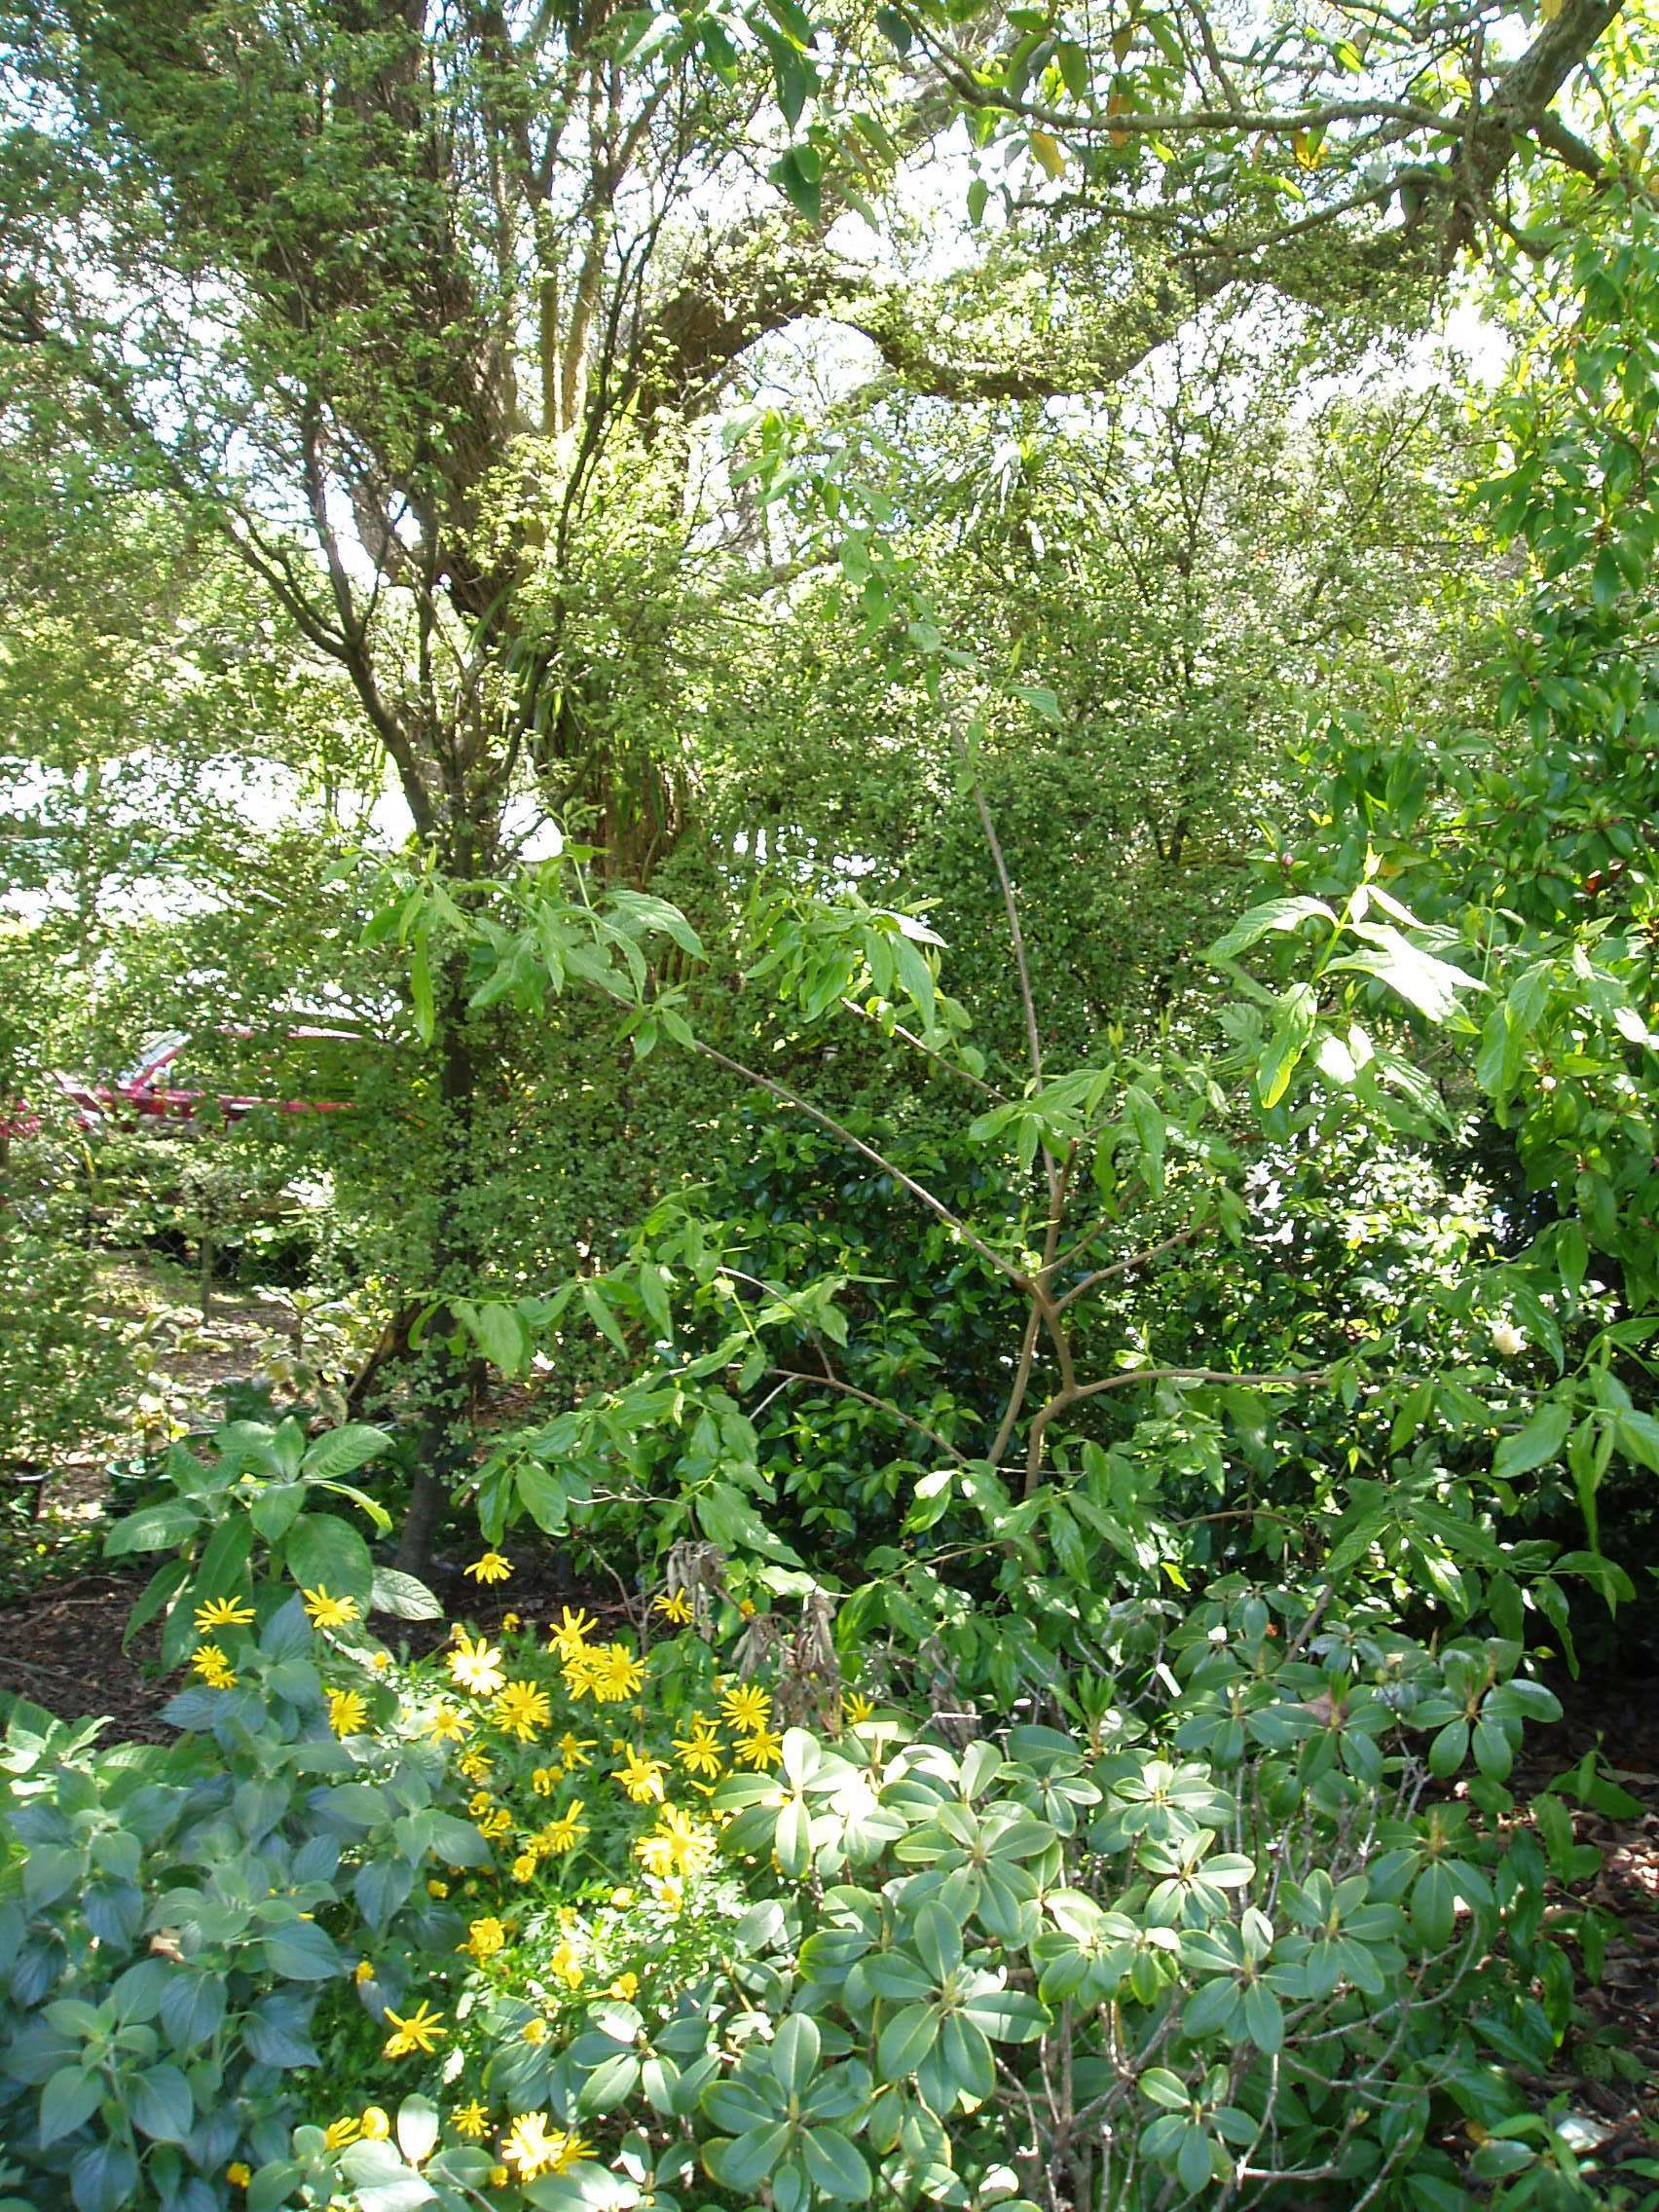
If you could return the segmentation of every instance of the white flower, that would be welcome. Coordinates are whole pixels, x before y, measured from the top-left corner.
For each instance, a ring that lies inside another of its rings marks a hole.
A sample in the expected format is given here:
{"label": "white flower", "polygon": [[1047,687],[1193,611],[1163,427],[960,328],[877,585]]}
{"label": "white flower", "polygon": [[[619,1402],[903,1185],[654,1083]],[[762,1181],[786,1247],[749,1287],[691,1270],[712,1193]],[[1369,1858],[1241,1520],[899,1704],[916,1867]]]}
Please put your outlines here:
{"label": "white flower", "polygon": [[1493,1346],[1503,1357],[1512,1358],[1521,1354],[1527,1347],[1527,1337],[1506,1316],[1490,1323],[1490,1336]]}

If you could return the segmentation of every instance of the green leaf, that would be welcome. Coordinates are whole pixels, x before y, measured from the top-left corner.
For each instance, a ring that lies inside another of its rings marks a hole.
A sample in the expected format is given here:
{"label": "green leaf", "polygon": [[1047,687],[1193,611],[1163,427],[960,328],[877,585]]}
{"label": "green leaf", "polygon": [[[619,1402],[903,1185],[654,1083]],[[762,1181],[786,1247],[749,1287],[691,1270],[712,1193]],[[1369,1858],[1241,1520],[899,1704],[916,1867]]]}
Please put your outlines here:
{"label": "green leaf", "polygon": [[171,2143],[183,2143],[193,2124],[195,2106],[192,2092],[183,2073],[175,2066],[166,2063],[151,2068],[128,2087],[126,2107],[137,2128],[152,2139]]}
{"label": "green leaf", "polygon": [[364,1423],[348,1423],[317,1438],[307,1451],[301,1464],[301,1474],[317,1481],[337,1481],[391,1450],[392,1440],[385,1431]]}
{"label": "green leaf", "polygon": [[105,1539],[104,1550],[107,1557],[120,1557],[131,1552],[172,1549],[190,1541],[202,1524],[196,1508],[181,1499],[166,1499],[141,1508],[117,1524]]}
{"label": "green leaf", "polygon": [[441,1603],[430,1589],[416,1577],[394,1568],[376,1567],[373,1570],[369,1610],[407,1620],[440,1619],[444,1616]]}
{"label": "green leaf", "polygon": [[819,2124],[802,2134],[801,2151],[812,2185],[825,2195],[837,2201],[862,2202],[871,2194],[871,2177],[865,2159],[847,2136],[834,2127]]}
{"label": "green leaf", "polygon": [[1334,927],[1337,916],[1324,902],[1309,897],[1285,897],[1272,900],[1250,909],[1208,948],[1206,958],[1212,961],[1229,960],[1251,946],[1267,934],[1292,932],[1308,919],[1317,918]]}
{"label": "green leaf", "polygon": [[374,1568],[368,1547],[356,1530],[335,1515],[306,1514],[295,1521],[282,1544],[283,1563],[289,1574],[304,1590],[323,1585],[335,1596],[350,1596],[365,1606],[370,1602]]}
{"label": "green leaf", "polygon": [[822,2040],[816,2021],[808,2014],[796,2012],[787,2016],[778,2029],[772,2045],[771,2065],[774,2077],[785,2093],[798,2098],[803,2095],[820,2062]]}
{"label": "green leaf", "polygon": [[1542,1405],[1519,1433],[1502,1438],[1494,1455],[1493,1472],[1495,1480],[1507,1481],[1557,1459],[1564,1449],[1574,1419],[1570,1407],[1554,1400]]}
{"label": "green leaf", "polygon": [[782,189],[797,212],[808,221],[816,224],[822,212],[822,164],[816,149],[808,145],[798,145],[788,150],[771,167],[768,173],[772,181]]}
{"label": "green leaf", "polygon": [[418,938],[412,949],[410,960],[410,980],[413,1012],[417,1034],[423,1046],[431,1047],[435,1032],[435,1008],[433,984],[426,942],[424,938]]}
{"label": "green leaf", "polygon": [[1316,1022],[1316,997],[1310,984],[1296,984],[1279,999],[1273,1029],[1257,1069],[1257,1090],[1262,1107],[1270,1109],[1282,1100]]}
{"label": "green leaf", "polygon": [[98,2108],[104,2087],[99,2074],[86,2072],[78,2065],[64,2066],[49,2078],[42,2092],[39,2111],[39,2140],[44,2150],[82,2127]]}

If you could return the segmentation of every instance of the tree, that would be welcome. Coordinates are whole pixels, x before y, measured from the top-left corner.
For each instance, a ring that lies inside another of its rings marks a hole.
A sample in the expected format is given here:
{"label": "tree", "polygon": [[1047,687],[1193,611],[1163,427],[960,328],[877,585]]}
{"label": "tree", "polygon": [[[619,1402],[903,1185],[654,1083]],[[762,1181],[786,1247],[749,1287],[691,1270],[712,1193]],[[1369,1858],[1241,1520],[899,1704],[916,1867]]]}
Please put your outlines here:
{"label": "tree", "polygon": [[[1369,298],[1399,276],[1396,306],[1491,220],[1518,148],[1601,175],[1602,160],[1547,112],[1616,12],[1611,0],[1569,0],[1499,76],[1487,52],[1489,10],[1345,45],[1300,21],[1231,54],[1200,6],[1187,18],[1120,25],[1099,53],[1056,33],[1006,42],[999,18],[979,49],[930,9],[812,19],[792,6],[661,16],[463,1],[301,0],[276,12],[190,0],[111,8],[69,0],[8,14],[1,31],[10,119],[1,187],[11,246],[0,339],[56,387],[82,431],[221,538],[313,649],[343,669],[432,866],[463,889],[507,858],[514,797],[590,829],[613,875],[642,882],[683,822],[684,741],[653,680],[655,660],[732,592],[767,588],[745,501],[701,498],[709,418],[756,344],[804,314],[827,314],[868,337],[902,382],[954,400],[1100,391],[1223,291],[1261,284],[1323,300]],[[1012,198],[1010,224],[964,272],[918,285],[902,253],[872,267],[840,247],[836,220],[855,207],[880,223],[891,185],[967,112],[980,151],[1001,134],[1037,165]],[[443,1070],[433,1288],[469,1280],[479,1260],[466,1226],[472,1104],[492,1053],[460,955],[419,990]],[[1030,361],[1032,240],[1075,306]],[[1060,176],[1073,144],[1088,183],[1077,203],[1034,179]],[[421,1551],[442,1493],[429,1471],[409,1530]],[[1294,188],[1307,213],[1262,221]]]}

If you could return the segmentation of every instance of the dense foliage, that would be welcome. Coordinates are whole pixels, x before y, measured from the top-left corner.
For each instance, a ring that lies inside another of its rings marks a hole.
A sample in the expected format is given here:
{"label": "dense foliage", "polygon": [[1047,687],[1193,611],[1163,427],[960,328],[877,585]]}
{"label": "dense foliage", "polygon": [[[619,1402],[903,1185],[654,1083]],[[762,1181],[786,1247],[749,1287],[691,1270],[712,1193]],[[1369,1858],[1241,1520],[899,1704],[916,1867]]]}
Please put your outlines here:
{"label": "dense foliage", "polygon": [[[13,1701],[0,1764],[0,2207],[802,2211],[869,2201],[975,2212],[1651,2207],[1659,2163],[1609,2159],[1569,2089],[1611,1926],[1575,1816],[1639,1810],[1598,1757],[1550,1751],[1566,1681],[1650,1641],[1658,1323],[1659,279],[1649,17],[1604,0],[1418,11],[713,6],[0,5],[0,1464],[11,1588],[74,1556],[58,1480],[117,1460],[72,1527],[134,1584],[128,1642],[170,1688],[147,1742]],[[140,1395],[146,1325],[117,1299],[115,1263],[188,1283],[201,1314],[255,1289],[294,1334],[200,1431]]]}

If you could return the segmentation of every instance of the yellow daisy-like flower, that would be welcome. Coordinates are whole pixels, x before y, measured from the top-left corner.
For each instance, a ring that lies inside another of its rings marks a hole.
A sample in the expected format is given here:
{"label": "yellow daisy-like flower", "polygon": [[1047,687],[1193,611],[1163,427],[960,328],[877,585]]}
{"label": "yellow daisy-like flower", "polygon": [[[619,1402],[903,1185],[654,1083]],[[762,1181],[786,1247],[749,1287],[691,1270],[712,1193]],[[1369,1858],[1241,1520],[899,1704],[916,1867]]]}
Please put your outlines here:
{"label": "yellow daisy-like flower", "polygon": [[190,1665],[209,1687],[226,1688],[236,1686],[238,1678],[221,1647],[208,1641],[199,1646],[192,1655]]}
{"label": "yellow daisy-like flower", "polygon": [[535,1879],[538,1864],[538,1856],[532,1850],[523,1852],[513,1860],[509,1870],[512,1878],[521,1885]]}
{"label": "yellow daisy-like flower", "polygon": [[604,1654],[584,1645],[563,1660],[561,1670],[563,1681],[568,1695],[575,1702],[595,1693],[596,1677],[603,1672],[606,1664]]}
{"label": "yellow daisy-like flower", "polygon": [[508,2186],[512,2178],[508,2167],[503,2164],[498,2164],[491,2167],[488,2179],[491,2188],[500,2189]]}
{"label": "yellow daisy-like flower", "polygon": [[329,1725],[338,1736],[344,1737],[362,1732],[367,1720],[368,1711],[365,1700],[358,1692],[334,1690],[327,1694]]}
{"label": "yellow daisy-like flower", "polygon": [[684,1739],[676,1739],[674,1747],[681,1764],[687,1772],[715,1778],[722,1772],[722,1751],[712,1721],[702,1714],[693,1717],[690,1734]]}
{"label": "yellow daisy-like flower", "polygon": [[510,1634],[518,1632],[523,1626],[522,1617],[515,1611],[509,1610],[502,1614],[500,1625],[501,1633]]}
{"label": "yellow daisy-like flower", "polygon": [[721,1700],[723,1715],[733,1727],[747,1735],[763,1729],[769,1724],[771,1710],[769,1693],[760,1685],[750,1683],[739,1683],[727,1690]]}
{"label": "yellow daisy-like flower", "polygon": [[357,2115],[348,2115],[328,2124],[324,2132],[324,2146],[327,2151],[335,2152],[348,2147],[359,2138],[361,2131],[361,2120]]}
{"label": "yellow daisy-like flower", "polygon": [[465,1573],[482,1584],[494,1584],[503,1582],[511,1576],[513,1569],[510,1562],[492,1548],[464,1569]]}
{"label": "yellow daisy-like flower", "polygon": [[738,1761],[756,1770],[760,1770],[777,1763],[781,1757],[783,1739],[768,1727],[763,1726],[753,1731],[738,1747],[735,1755]]}
{"label": "yellow daisy-like flower", "polygon": [[470,2140],[475,2140],[482,2136],[488,2124],[487,2110],[480,2101],[475,2099],[467,2104],[454,2109],[451,2115],[451,2121],[458,2133]]}
{"label": "yellow daisy-like flower", "polygon": [[493,1771],[492,1761],[486,1753],[479,1750],[473,1750],[463,1754],[457,1762],[459,1772],[464,1779],[475,1782],[485,1782]]}
{"label": "yellow daisy-like flower", "polygon": [[254,1608],[239,1600],[215,1598],[197,1607],[194,1618],[197,1631],[203,1634],[215,1628],[246,1626],[256,1618]]}
{"label": "yellow daisy-like flower", "polygon": [[677,1807],[663,1806],[656,1830],[636,1843],[635,1852],[647,1873],[656,1878],[686,1877],[705,1871],[714,1857],[714,1837]]}
{"label": "yellow daisy-like flower", "polygon": [[738,1609],[740,1616],[746,1620],[753,1619],[757,1609],[754,1601],[744,1597],[738,1604]]}
{"label": "yellow daisy-like flower", "polygon": [[360,1617],[360,1610],[356,1601],[349,1597],[335,1597],[327,1591],[326,1585],[320,1584],[314,1589],[302,1591],[303,1605],[313,1626],[322,1629],[336,1629],[350,1625]]}
{"label": "yellow daisy-like flower", "polygon": [[539,2046],[547,2041],[549,2030],[547,2020],[538,2016],[532,2019],[526,2023],[522,2031],[522,2040],[533,2046]]}
{"label": "yellow daisy-like flower", "polygon": [[508,1681],[498,1696],[494,1709],[494,1718],[503,1732],[514,1736],[521,1742],[532,1742],[551,1720],[551,1705],[546,1690],[537,1684],[517,1678]]}
{"label": "yellow daisy-like flower", "polygon": [[470,1923],[467,1941],[460,1947],[481,1964],[505,1948],[506,1935],[501,1922],[494,1916],[484,1916]]}
{"label": "yellow daisy-like flower", "polygon": [[533,1792],[539,1796],[551,1796],[555,1791],[559,1783],[563,1778],[563,1768],[558,1765],[546,1767],[537,1767],[533,1770],[531,1778]]}
{"label": "yellow daisy-like flower", "polygon": [[360,1959],[353,1970],[353,1980],[359,1986],[374,1978],[375,1969],[372,1963],[366,1959]]}
{"label": "yellow daisy-like flower", "polygon": [[403,2057],[417,2051],[424,2055],[434,2054],[437,2042],[445,2032],[440,2015],[430,2010],[424,2000],[410,2016],[401,2016],[388,2008],[385,2016],[394,2030],[385,2046],[384,2055],[389,2058]]}
{"label": "yellow daisy-like flower", "polygon": [[227,2166],[225,2178],[232,2186],[245,2190],[249,2184],[252,2177],[250,2168],[242,2161],[235,2161]]}
{"label": "yellow daisy-like flower", "polygon": [[644,1685],[645,1665],[620,1641],[608,1645],[592,1671],[592,1691],[600,1702],[621,1702],[636,1696]]}
{"label": "yellow daisy-like flower", "polygon": [[511,1813],[505,1806],[498,1807],[479,1823],[480,1833],[487,1839],[494,1841],[510,1832],[513,1825]]}
{"label": "yellow daisy-like flower", "polygon": [[573,1945],[567,1939],[562,1939],[548,1958],[547,1971],[572,1991],[579,1987],[584,1977],[584,1970],[576,1955]]}
{"label": "yellow daisy-like flower", "polygon": [[435,1878],[427,1881],[426,1886],[427,1894],[436,1899],[446,1899],[449,1895],[449,1884]]}
{"label": "yellow daisy-like flower", "polygon": [[556,1747],[567,1772],[590,1765],[592,1761],[588,1755],[596,1747],[595,1740],[578,1740],[568,1730],[559,1740]]}
{"label": "yellow daisy-like flower", "polygon": [[564,2131],[556,2128],[549,2130],[545,2117],[539,2113],[515,2116],[502,2149],[502,2159],[516,2169],[520,2182],[526,2184],[552,2170],[564,2143]]}
{"label": "yellow daisy-like flower", "polygon": [[571,1850],[589,1831],[580,1818],[583,1810],[583,1800],[577,1798],[572,1800],[566,1811],[540,1830],[535,1840],[540,1849],[554,1856],[564,1855]]}
{"label": "yellow daisy-like flower", "polygon": [[364,2140],[385,2140],[390,2137],[391,2121],[385,2110],[377,2106],[366,2107],[361,2115],[361,2131]]}
{"label": "yellow daisy-like flower", "polygon": [[631,1800],[637,1803],[648,1803],[661,1800],[663,1795],[662,1776],[667,1771],[663,1763],[649,1757],[637,1748],[630,1747],[622,1766],[616,1770],[616,1778]]}
{"label": "yellow daisy-like flower", "polygon": [[461,1630],[457,1633],[455,1645],[446,1656],[446,1664],[452,1678],[458,1685],[480,1697],[494,1696],[502,1688],[505,1677],[499,1663],[499,1652],[483,1638],[472,1640]]}
{"label": "yellow daisy-like flower", "polygon": [[677,1877],[669,1877],[653,1881],[650,1887],[653,1897],[660,1909],[669,1917],[678,1917],[683,1910],[685,1899],[684,1885],[682,1880]]}
{"label": "yellow daisy-like flower", "polygon": [[439,1744],[463,1740],[474,1724],[471,1717],[458,1709],[441,1703],[435,1708],[425,1723],[424,1734]]}
{"label": "yellow daisy-like flower", "polygon": [[869,1719],[875,1711],[873,1703],[860,1692],[854,1691],[846,1694],[843,1703],[843,1719],[846,1724],[856,1726]]}
{"label": "yellow daisy-like flower", "polygon": [[631,2002],[637,1997],[640,1986],[639,1976],[631,1971],[619,1974],[608,1988],[607,1995],[623,2002]]}
{"label": "yellow daisy-like flower", "polygon": [[687,1625],[693,1620],[693,1607],[682,1591],[659,1593],[652,1601],[652,1609],[665,1619],[677,1625]]}
{"label": "yellow daisy-like flower", "polygon": [[490,1792],[482,1789],[475,1792],[467,1802],[467,1815],[475,1820],[485,1817],[491,1810],[494,1800]]}
{"label": "yellow daisy-like flower", "polygon": [[599,1625],[597,1619],[586,1612],[585,1608],[577,1608],[573,1613],[569,1606],[564,1606],[560,1623],[550,1626],[549,1647],[568,1662],[585,1649],[589,1635]]}

